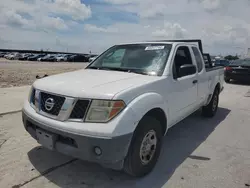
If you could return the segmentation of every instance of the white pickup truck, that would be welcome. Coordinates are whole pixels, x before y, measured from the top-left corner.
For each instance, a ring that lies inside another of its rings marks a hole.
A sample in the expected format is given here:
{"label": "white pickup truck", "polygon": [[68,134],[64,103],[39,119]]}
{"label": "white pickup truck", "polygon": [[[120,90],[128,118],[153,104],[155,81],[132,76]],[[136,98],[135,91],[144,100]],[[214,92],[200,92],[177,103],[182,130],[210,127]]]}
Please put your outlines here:
{"label": "white pickup truck", "polygon": [[156,41],[115,45],[100,55],[83,70],[60,74],[36,80],[32,86],[30,94],[23,107],[23,121],[25,129],[44,147],[81,159],[98,163],[103,166],[119,170],[123,170],[130,175],[139,177],[147,174],[154,168],[161,151],[163,137],[169,128],[202,107],[202,114],[207,117],[213,117],[218,109],[219,95],[223,88],[224,78],[224,70],[220,68],[205,67],[201,43],[199,40],[199,46],[188,40],[171,40],[169,41]]}

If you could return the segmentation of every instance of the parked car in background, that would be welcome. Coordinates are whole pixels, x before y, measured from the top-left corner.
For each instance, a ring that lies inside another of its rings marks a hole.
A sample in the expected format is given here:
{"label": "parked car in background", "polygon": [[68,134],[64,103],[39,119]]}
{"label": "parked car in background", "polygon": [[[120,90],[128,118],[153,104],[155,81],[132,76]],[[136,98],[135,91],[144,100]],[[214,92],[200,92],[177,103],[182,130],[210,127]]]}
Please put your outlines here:
{"label": "parked car in background", "polygon": [[50,58],[50,54],[48,54],[44,56],[37,59],[37,61],[45,61],[49,56]]}
{"label": "parked car in background", "polygon": [[4,56],[6,59],[12,60],[16,59],[21,55],[17,52],[12,52],[14,53],[10,53]]}
{"label": "parked car in background", "polygon": [[8,52],[0,52],[0,58],[3,58],[7,53]]}
{"label": "parked car in background", "polygon": [[23,56],[18,59],[21,60],[27,60],[29,56],[30,57],[34,55],[35,54],[26,53],[21,55]]}
{"label": "parked car in background", "polygon": [[93,56],[89,58],[89,62],[91,62],[95,60],[98,56],[99,55],[94,55],[96,56]]}
{"label": "parked car in background", "polygon": [[88,62],[88,58],[86,56],[82,55],[73,55],[69,57],[68,60],[68,61],[73,62]]}
{"label": "parked car in background", "polygon": [[28,57],[27,60],[32,61],[37,61],[37,59],[42,57],[46,55],[44,54],[35,54],[35,55]]}
{"label": "parked car in background", "polygon": [[22,54],[20,53],[16,53],[14,57],[14,60],[20,60],[18,59],[22,57]]}
{"label": "parked car in background", "polygon": [[215,60],[215,61],[214,65],[217,66],[224,66],[224,67],[228,65],[229,65],[230,62],[227,60],[223,59],[217,60],[219,59]]}
{"label": "parked car in background", "polygon": [[72,55],[68,57],[68,61],[71,62],[73,62],[75,56],[76,57],[78,55]]}
{"label": "parked car in background", "polygon": [[13,57],[13,53],[8,53],[4,55],[4,58],[9,59]]}
{"label": "parked car in background", "polygon": [[50,61],[51,58],[54,58],[54,55],[52,54],[49,54],[45,55],[45,56],[38,59],[38,61]]}
{"label": "parked car in background", "polygon": [[240,60],[235,60],[230,63],[230,64],[225,67],[225,72],[224,79],[225,77],[225,82],[230,82],[231,80],[242,81],[246,81],[250,82],[250,59],[238,59]]}
{"label": "parked car in background", "polygon": [[57,54],[52,54],[45,60],[51,62],[56,62],[57,60],[56,61]]}
{"label": "parked car in background", "polygon": [[6,58],[12,53],[7,52],[4,56],[4,58],[8,59]]}
{"label": "parked car in background", "polygon": [[62,54],[56,57],[56,59],[57,62],[63,61],[67,61],[68,59],[71,55],[72,54]]}

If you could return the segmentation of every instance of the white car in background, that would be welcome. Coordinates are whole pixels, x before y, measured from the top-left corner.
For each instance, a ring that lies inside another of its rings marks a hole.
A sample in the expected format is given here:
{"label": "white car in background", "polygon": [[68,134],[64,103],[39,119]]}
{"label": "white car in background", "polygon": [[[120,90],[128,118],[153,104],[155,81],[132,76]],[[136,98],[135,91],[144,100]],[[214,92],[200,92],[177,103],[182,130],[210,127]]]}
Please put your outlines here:
{"label": "white car in background", "polygon": [[4,56],[6,59],[12,60],[19,59],[17,58],[22,57],[20,56],[22,55],[17,52],[13,52],[15,53],[11,53]]}
{"label": "white car in background", "polygon": [[98,56],[94,56],[89,58],[89,62],[91,62],[95,60]]}
{"label": "white car in background", "polygon": [[67,61],[68,57],[72,55],[69,54],[60,54],[62,55],[58,55],[56,58],[57,63],[58,62],[63,61]]}

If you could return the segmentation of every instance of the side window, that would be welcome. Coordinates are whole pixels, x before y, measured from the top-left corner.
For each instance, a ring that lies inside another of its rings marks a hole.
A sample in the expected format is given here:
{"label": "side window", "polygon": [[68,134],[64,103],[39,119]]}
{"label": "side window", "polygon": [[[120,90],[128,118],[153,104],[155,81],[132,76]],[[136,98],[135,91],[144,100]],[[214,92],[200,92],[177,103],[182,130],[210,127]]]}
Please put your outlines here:
{"label": "side window", "polygon": [[198,71],[199,72],[201,72],[203,68],[203,64],[201,55],[199,51],[196,47],[192,47],[193,52],[196,60]]}
{"label": "side window", "polygon": [[191,65],[193,64],[192,61],[190,52],[188,47],[184,46],[180,46],[182,47],[178,47],[174,60],[173,67],[173,75],[174,79],[180,78],[181,77],[180,72],[180,67],[183,65]]}
{"label": "side window", "polygon": [[105,58],[103,59],[102,66],[111,67],[119,67],[121,65],[122,61],[125,51],[125,49],[117,49],[116,51],[110,54],[107,54]]}

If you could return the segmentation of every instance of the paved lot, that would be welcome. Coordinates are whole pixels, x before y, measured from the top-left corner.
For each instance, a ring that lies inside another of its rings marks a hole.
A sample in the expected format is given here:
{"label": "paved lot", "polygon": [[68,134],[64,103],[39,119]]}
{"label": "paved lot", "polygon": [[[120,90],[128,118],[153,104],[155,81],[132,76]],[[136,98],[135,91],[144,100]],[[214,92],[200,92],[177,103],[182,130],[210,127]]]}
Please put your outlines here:
{"label": "paved lot", "polygon": [[3,114],[9,113],[10,112],[20,111],[22,109],[23,103],[25,98],[27,98],[30,88],[30,86],[22,86],[20,87],[4,88],[0,88],[0,105],[1,103],[0,111],[0,115]]}
{"label": "paved lot", "polygon": [[71,158],[55,152],[50,151],[39,146],[24,130],[21,121],[21,113],[10,114],[0,117],[0,188],[35,188],[52,188],[59,187],[66,188],[105,187],[109,188],[114,187],[133,187],[142,188],[151,187],[158,188],[162,187],[169,188],[234,188],[248,187],[250,182],[250,98],[248,93],[250,86],[236,85],[231,84],[226,86],[224,91],[220,98],[219,111],[215,118],[211,119],[203,119],[198,112],[183,121],[169,131],[164,141],[162,154],[154,171],[146,177],[141,179],[134,179],[122,173],[103,168],[97,165]]}

